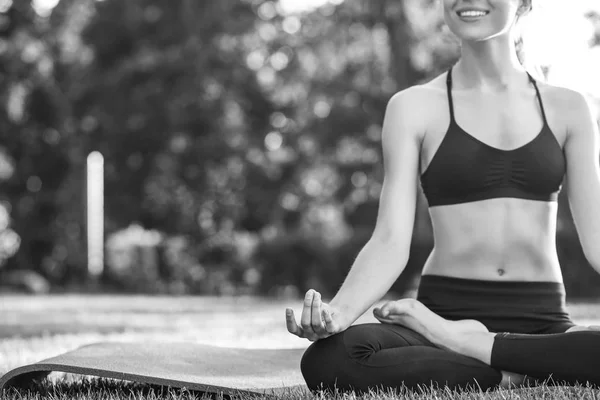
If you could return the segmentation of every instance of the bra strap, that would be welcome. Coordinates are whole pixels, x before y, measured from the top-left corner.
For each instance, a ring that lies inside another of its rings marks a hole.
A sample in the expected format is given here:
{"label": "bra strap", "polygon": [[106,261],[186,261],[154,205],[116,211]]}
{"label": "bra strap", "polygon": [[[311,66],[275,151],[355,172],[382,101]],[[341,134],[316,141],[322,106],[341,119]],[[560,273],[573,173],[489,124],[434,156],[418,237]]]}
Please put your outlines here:
{"label": "bra strap", "polygon": [[526,72],[535,89],[537,98],[539,103],[543,119],[545,124],[547,125],[547,121],[545,112],[542,100],[537,84],[535,80],[529,73],[530,72]]}
{"label": "bra strap", "polygon": [[452,68],[451,66],[447,73],[446,85],[447,87],[447,93],[449,106],[450,118],[451,122],[454,122],[454,116],[453,103],[451,91],[452,87]]}

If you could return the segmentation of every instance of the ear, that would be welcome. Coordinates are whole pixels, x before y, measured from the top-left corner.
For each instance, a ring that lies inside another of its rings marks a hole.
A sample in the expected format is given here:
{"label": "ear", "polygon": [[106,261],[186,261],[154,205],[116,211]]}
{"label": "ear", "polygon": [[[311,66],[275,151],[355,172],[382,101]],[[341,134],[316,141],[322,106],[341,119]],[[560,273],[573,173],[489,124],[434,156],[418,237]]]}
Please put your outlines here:
{"label": "ear", "polygon": [[515,26],[519,23],[521,18],[527,14],[532,10],[532,0],[520,0],[519,2],[519,6],[517,10],[515,21]]}
{"label": "ear", "polygon": [[518,10],[518,15],[521,16],[522,16],[528,13],[532,10],[532,4],[533,0],[520,0],[520,4]]}

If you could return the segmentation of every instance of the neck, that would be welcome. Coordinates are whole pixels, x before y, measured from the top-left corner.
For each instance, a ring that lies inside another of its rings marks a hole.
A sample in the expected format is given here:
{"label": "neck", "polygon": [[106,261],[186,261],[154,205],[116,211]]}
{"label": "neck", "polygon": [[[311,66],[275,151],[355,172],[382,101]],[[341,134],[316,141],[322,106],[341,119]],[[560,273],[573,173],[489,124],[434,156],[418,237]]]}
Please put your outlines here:
{"label": "neck", "polygon": [[485,41],[462,41],[461,56],[455,67],[463,89],[478,89],[486,91],[493,91],[504,90],[521,85],[524,75],[525,69],[521,64],[517,56],[514,41],[508,33]]}

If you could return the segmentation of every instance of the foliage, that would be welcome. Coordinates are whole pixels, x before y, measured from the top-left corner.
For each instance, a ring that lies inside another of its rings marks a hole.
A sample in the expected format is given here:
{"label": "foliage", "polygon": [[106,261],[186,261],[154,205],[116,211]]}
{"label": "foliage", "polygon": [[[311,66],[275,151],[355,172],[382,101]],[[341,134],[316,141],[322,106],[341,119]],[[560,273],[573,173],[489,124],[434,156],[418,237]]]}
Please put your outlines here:
{"label": "foliage", "polygon": [[[149,251],[132,244],[127,252],[140,252],[153,260],[150,266],[132,261],[118,273],[108,260],[102,283],[120,290],[177,293],[277,293],[315,287],[331,293],[336,290],[374,225],[382,177],[380,133],[386,103],[394,92],[438,74],[457,58],[457,44],[444,28],[434,0],[364,2],[353,0],[327,5],[307,14],[285,15],[274,0],[176,0],[165,3],[157,0],[62,0],[50,13],[25,0],[10,2],[0,17],[1,103],[7,105],[0,110],[0,200],[10,215],[10,222],[1,226],[19,236],[18,251],[0,267],[0,276],[15,268],[38,271],[59,290],[86,283],[85,163],[88,152],[98,150],[105,156],[105,217],[107,240],[132,226],[161,235]],[[403,291],[411,286],[432,244],[427,213],[421,196],[410,261],[404,278],[393,287]],[[590,271],[568,228],[568,236],[558,245],[573,282]],[[580,294],[592,294],[588,286],[568,284]],[[561,227],[573,224],[564,218]]]}

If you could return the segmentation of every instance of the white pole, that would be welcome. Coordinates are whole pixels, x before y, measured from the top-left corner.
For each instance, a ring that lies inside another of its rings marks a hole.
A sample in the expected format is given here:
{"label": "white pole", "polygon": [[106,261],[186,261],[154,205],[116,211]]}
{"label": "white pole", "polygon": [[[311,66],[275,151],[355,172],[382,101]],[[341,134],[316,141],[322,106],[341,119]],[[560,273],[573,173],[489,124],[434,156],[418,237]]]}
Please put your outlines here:
{"label": "white pole", "polygon": [[88,273],[95,278],[102,274],[104,264],[104,160],[102,154],[97,151],[93,151],[88,155],[87,162],[87,233],[88,255]]}

